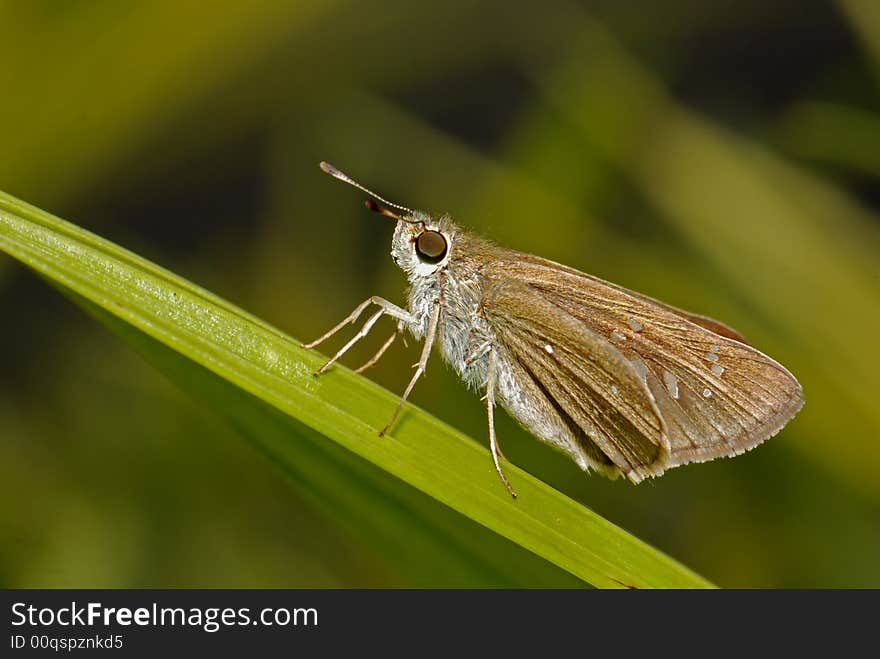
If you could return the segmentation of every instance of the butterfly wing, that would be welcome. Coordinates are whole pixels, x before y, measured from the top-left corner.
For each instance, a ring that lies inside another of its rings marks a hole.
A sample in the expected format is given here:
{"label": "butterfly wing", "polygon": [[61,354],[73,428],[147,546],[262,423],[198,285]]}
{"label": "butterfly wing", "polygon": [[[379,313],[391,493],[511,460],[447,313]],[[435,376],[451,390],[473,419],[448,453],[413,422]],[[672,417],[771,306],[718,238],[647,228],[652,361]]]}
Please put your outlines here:
{"label": "butterfly wing", "polygon": [[[496,278],[486,287],[481,304],[481,314],[493,331],[502,364],[511,377],[501,379],[502,405],[539,437],[569,452],[583,466],[590,465],[610,475],[622,473],[635,482],[662,472],[669,455],[665,424],[649,390],[637,370],[611,342],[598,335],[582,321],[559,308],[528,285],[509,278]],[[505,380],[512,389],[505,394]],[[529,402],[523,405],[524,393]]]}
{"label": "butterfly wing", "polygon": [[497,258],[480,270],[489,281],[511,278],[545,303],[580,323],[596,336],[609,343],[631,364],[659,412],[670,448],[665,467],[740,454],[777,433],[803,405],[802,387],[783,366],[746,344],[735,331],[712,319],[690,314],[573,269],[531,255],[512,253],[510,258]]}

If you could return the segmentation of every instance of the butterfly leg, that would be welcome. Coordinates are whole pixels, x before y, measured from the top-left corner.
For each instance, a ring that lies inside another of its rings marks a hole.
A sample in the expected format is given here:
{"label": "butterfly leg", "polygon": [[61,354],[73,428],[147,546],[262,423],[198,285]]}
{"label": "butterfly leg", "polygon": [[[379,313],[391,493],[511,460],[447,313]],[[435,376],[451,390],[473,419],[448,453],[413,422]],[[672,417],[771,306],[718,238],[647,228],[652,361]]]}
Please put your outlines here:
{"label": "butterfly leg", "polygon": [[[314,341],[302,346],[308,349],[315,347],[338,332],[348,324],[356,322],[361,313],[371,304],[379,305],[380,309],[368,319],[360,331],[350,340],[327,362],[316,371],[314,375],[321,375],[334,363],[340,358],[358,341],[367,335],[374,325],[382,315],[389,315],[396,318],[402,323],[411,323],[416,321],[409,312],[380,297],[374,296],[359,305],[349,316],[325,334]],[[377,360],[388,346],[385,346],[375,358]]]}
{"label": "butterfly leg", "polygon": [[304,349],[313,349],[327,339],[333,336],[347,325],[355,322],[361,314],[372,302],[372,298],[366,300],[359,305],[343,320],[319,338],[309,343],[301,344]]}
{"label": "butterfly leg", "polygon": [[395,340],[403,331],[403,322],[400,320],[394,332],[384,344],[378,350],[371,359],[355,370],[354,372],[359,374],[374,366]]}
{"label": "butterfly leg", "polygon": [[374,324],[385,313],[381,308],[367,320],[359,332],[353,337],[329,360],[318,369],[315,373],[316,376],[323,374],[327,369],[347,352],[355,343],[368,334]]}
{"label": "butterfly leg", "polygon": [[440,300],[436,298],[425,336],[425,340],[420,358],[416,370],[391,418],[384,428],[379,432],[379,436],[383,436],[391,426],[397,418],[414,386],[425,371],[427,363],[436,334],[441,309]]}
{"label": "butterfly leg", "polygon": [[512,497],[516,500],[517,496],[501,467],[499,456],[503,457],[499,448],[495,431],[494,419],[495,390],[497,379],[497,358],[494,350],[489,350],[489,357],[486,393],[489,433],[490,450],[494,464],[496,470],[506,488]]}
{"label": "butterfly leg", "polygon": [[489,352],[491,348],[491,344],[487,341],[479,346],[470,353],[466,358],[464,362],[466,366],[469,366]]}

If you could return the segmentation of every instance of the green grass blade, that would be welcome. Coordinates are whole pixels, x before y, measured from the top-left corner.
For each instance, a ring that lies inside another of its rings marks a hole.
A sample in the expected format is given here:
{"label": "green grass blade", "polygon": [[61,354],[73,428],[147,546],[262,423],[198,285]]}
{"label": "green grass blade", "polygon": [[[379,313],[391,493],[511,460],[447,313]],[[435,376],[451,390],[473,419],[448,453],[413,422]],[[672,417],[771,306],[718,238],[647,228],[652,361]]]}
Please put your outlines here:
{"label": "green grass blade", "polygon": [[336,445],[314,431],[192,361],[75,293],[61,289],[67,296],[108,327],[143,356],[152,365],[192,396],[221,412],[261,452],[284,471],[302,496],[326,515],[376,548],[405,584],[427,587],[524,586],[583,587],[585,583],[435,501],[431,498]]}
{"label": "green grass blade", "polygon": [[[496,478],[485,448],[414,406],[408,406],[390,435],[380,440],[375,434],[396,404],[397,396],[339,366],[318,380],[310,374],[323,361],[320,355],[301,349],[293,339],[208,292],[107,241],[0,192],[0,248],[86,304],[118,332],[167,365],[168,375],[181,381],[189,377],[178,361],[167,359],[175,353],[211,373],[226,387],[222,397],[228,409],[256,400],[277,419],[295,419],[302,432],[276,434],[270,439],[249,435],[297,480],[310,478],[299,459],[306,445],[325,454],[322,464],[331,467],[353,454],[359,467],[351,482],[368,472],[363,497],[379,497],[371,488],[400,487],[398,479],[481,526],[589,583],[601,587],[703,587],[711,585],[698,575],[511,464],[507,472],[520,497],[514,503]],[[263,423],[251,425],[250,430],[268,427]],[[156,349],[165,345],[163,356]],[[302,450],[289,450],[297,443]]]}

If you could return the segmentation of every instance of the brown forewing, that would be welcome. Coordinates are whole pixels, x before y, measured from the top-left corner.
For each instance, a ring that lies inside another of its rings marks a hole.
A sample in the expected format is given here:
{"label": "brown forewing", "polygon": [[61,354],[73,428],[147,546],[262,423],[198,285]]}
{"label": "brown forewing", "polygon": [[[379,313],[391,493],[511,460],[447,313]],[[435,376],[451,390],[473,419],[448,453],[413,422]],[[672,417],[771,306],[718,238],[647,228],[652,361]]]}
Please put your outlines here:
{"label": "brown forewing", "polygon": [[[592,334],[611,344],[628,360],[651,395],[665,427],[670,448],[665,467],[739,454],[777,433],[803,405],[802,389],[796,379],[777,362],[745,344],[738,333],[717,321],[680,310],[567,267],[529,255],[511,252],[508,257],[497,258],[480,270],[488,282],[507,279],[515,280],[534,296],[588,328]],[[591,361],[583,360],[583,370],[590,370]]]}

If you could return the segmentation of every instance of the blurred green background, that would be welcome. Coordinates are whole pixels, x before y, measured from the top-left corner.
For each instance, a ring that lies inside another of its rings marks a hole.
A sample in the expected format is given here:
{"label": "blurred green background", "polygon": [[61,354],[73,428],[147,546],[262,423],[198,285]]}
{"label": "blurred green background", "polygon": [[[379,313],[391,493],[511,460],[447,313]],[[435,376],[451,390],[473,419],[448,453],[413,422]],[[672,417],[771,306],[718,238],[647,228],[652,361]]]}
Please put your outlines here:
{"label": "blurred green background", "polygon": [[[508,246],[540,254],[735,326],[800,378],[808,404],[778,437],[740,458],[678,469],[639,487],[589,476],[500,415],[498,429],[506,457],[723,586],[880,587],[880,359],[875,348],[880,331],[880,5],[872,0],[842,0],[836,3],[735,1],[470,3],[226,2],[47,2],[0,3],[0,188],[128,247],[242,306],[300,340],[315,338],[372,293],[403,302],[405,282],[387,255],[392,226],[362,209],[362,195],[322,175],[316,162],[328,159],[392,201],[443,212]],[[99,325],[18,264],[0,256],[0,585],[7,587],[250,586],[456,586],[492,583],[434,553],[390,551],[350,520],[323,507],[250,446],[219,415],[187,397]],[[484,408],[436,358],[412,401],[484,442]],[[401,392],[418,348],[393,348],[368,377]],[[358,366],[386,338],[382,330],[344,360]]]}

